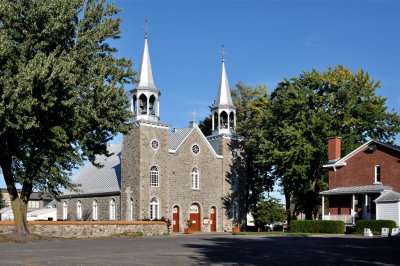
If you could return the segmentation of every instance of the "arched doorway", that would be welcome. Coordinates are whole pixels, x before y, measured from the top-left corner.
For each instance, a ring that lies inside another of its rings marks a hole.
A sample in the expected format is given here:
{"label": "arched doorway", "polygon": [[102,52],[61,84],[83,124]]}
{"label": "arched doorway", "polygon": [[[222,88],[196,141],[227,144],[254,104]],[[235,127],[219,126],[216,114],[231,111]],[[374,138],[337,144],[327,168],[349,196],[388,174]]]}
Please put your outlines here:
{"label": "arched doorway", "polygon": [[200,214],[200,206],[196,203],[195,203],[190,206],[190,220],[192,224],[192,227],[193,231],[201,231]]}
{"label": "arched doorway", "polygon": [[210,230],[211,232],[215,232],[216,230],[216,209],[213,205],[213,207],[211,207],[210,212]]}
{"label": "arched doorway", "polygon": [[179,208],[178,206],[174,206],[173,209],[173,232],[179,232]]}

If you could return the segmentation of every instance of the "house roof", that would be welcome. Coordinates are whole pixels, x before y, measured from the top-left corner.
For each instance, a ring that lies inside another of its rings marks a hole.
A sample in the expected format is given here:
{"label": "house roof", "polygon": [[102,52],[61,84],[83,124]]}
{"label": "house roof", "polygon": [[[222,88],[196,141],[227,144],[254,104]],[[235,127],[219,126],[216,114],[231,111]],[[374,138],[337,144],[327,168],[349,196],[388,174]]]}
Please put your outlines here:
{"label": "house roof", "polygon": [[348,154],[342,158],[335,162],[324,165],[324,167],[339,167],[344,166],[346,165],[346,161],[353,156],[364,149],[366,147],[374,143],[391,149],[396,151],[400,152],[400,146],[399,146],[392,144],[382,142],[372,139],[371,139]]}
{"label": "house roof", "polygon": [[108,147],[108,151],[114,154],[107,158],[105,155],[100,155],[96,156],[96,163],[100,163],[104,166],[100,168],[95,167],[92,163],[88,163],[73,179],[72,182],[75,184],[80,184],[79,191],[77,192],[72,191],[64,189],[62,193],[62,197],[73,195],[91,194],[95,194],[100,193],[100,194],[116,192],[120,192],[121,174],[121,164],[122,144],[112,144]]}
{"label": "house roof", "polygon": [[384,191],[381,196],[376,199],[375,200],[376,203],[391,202],[399,202],[400,200],[400,193],[393,191]]}
{"label": "house roof", "polygon": [[387,190],[392,190],[392,187],[376,184],[378,185],[369,185],[357,186],[339,187],[329,190],[321,192],[320,191],[320,195],[338,195],[349,194],[370,193],[378,193]]}

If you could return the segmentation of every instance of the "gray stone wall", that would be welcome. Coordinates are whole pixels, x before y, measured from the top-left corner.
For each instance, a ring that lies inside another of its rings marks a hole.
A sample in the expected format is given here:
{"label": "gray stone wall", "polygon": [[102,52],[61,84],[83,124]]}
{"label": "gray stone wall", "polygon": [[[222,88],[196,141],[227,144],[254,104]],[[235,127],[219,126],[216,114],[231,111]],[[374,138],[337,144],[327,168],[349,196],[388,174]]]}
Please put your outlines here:
{"label": "gray stone wall", "polygon": [[120,220],[120,195],[116,195],[114,196],[92,197],[71,198],[61,199],[57,204],[57,220],[62,220],[63,216],[63,205],[65,201],[67,204],[68,212],[67,221],[74,221],[78,220],[77,215],[77,205],[79,199],[82,204],[82,221],[93,221],[93,201],[97,199],[98,205],[98,221],[110,221],[110,203],[111,199],[115,199],[116,203],[116,220]]}
{"label": "gray stone wall", "polygon": [[[144,222],[114,223],[88,222],[82,222],[80,225],[79,222],[55,222],[51,223],[45,222],[29,222],[29,229],[31,233],[40,235],[46,237],[78,238],[103,237],[126,233],[142,233],[146,236],[168,234],[168,229],[166,223],[162,222]],[[8,224],[0,223],[0,234],[6,234],[13,233],[14,229],[14,225],[10,223]]]}

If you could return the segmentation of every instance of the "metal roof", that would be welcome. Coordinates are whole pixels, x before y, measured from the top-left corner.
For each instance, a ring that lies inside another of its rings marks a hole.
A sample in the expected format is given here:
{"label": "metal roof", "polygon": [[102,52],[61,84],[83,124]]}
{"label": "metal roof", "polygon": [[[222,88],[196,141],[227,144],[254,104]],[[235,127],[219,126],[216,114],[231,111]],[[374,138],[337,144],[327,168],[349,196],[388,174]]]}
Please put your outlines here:
{"label": "metal roof", "polygon": [[142,57],[141,66],[140,64],[139,82],[136,87],[138,89],[144,89],[157,90],[155,86],[153,77],[151,64],[150,59],[148,46],[147,42],[147,38],[146,38]]}
{"label": "metal roof", "polygon": [[400,193],[393,191],[384,191],[381,196],[376,199],[375,202],[379,203],[386,202],[399,202],[400,200]]}
{"label": "metal roof", "polygon": [[234,108],[231,95],[226,72],[225,67],[224,60],[222,63],[222,68],[219,86],[217,95],[216,100],[213,106],[214,108],[219,107],[225,106],[228,107],[232,107]]}
{"label": "metal roof", "polygon": [[169,149],[172,150],[176,150],[181,144],[190,134],[194,128],[192,127],[185,127],[187,128],[177,129],[176,129],[173,131],[168,132],[168,141]]}
{"label": "metal roof", "polygon": [[387,190],[392,190],[392,187],[381,185],[365,185],[363,186],[357,186],[339,187],[329,190],[321,192],[320,191],[320,195],[337,195],[350,194],[371,193],[378,193]]}
{"label": "metal roof", "polygon": [[96,156],[96,163],[100,163],[105,166],[101,168],[95,167],[92,163],[88,163],[73,179],[72,182],[76,184],[80,184],[81,186],[77,188],[81,191],[76,192],[65,189],[63,190],[62,197],[73,195],[92,194],[103,193],[116,192],[120,192],[121,174],[121,164],[122,144],[111,144],[108,148],[109,153],[115,153],[109,157],[102,155]]}

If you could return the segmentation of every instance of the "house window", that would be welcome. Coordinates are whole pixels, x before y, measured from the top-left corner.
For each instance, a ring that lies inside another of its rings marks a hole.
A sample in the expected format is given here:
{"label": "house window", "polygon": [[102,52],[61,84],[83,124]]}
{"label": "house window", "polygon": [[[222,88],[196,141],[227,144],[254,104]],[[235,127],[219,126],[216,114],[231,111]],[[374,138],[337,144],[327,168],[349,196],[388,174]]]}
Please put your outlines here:
{"label": "house window", "polygon": [[159,185],[159,172],[158,167],[154,166],[152,166],[150,172],[150,177],[151,181],[150,179],[151,184],[149,184],[153,187],[158,187]]}
{"label": "house window", "polygon": [[28,208],[39,208],[39,201],[28,201]]}
{"label": "house window", "polygon": [[132,197],[130,200],[130,220],[134,220],[134,201]]}
{"label": "house window", "polygon": [[98,220],[98,204],[97,200],[94,200],[93,203],[93,220]]}
{"label": "house window", "polygon": [[239,209],[237,204],[235,203],[233,204],[232,205],[232,219],[234,220],[238,220],[239,216]]}
{"label": "house window", "polygon": [[199,189],[199,172],[197,168],[193,168],[192,171],[191,175],[192,179],[192,189]]}
{"label": "house window", "polygon": [[115,199],[111,199],[110,204],[110,220],[116,220],[116,204]]}
{"label": "house window", "polygon": [[78,199],[77,206],[77,219],[80,220],[82,219],[82,202],[79,200]]}
{"label": "house window", "polygon": [[150,219],[152,220],[159,219],[159,200],[156,198],[152,198],[151,202],[150,203]]}
{"label": "house window", "polygon": [[63,202],[63,220],[67,220],[67,202]]}
{"label": "house window", "polygon": [[376,165],[375,168],[375,181],[376,183],[380,183],[381,181],[381,167],[380,165]]}
{"label": "house window", "polygon": [[231,190],[235,191],[237,190],[238,180],[236,176],[234,175],[232,175],[231,178]]}

